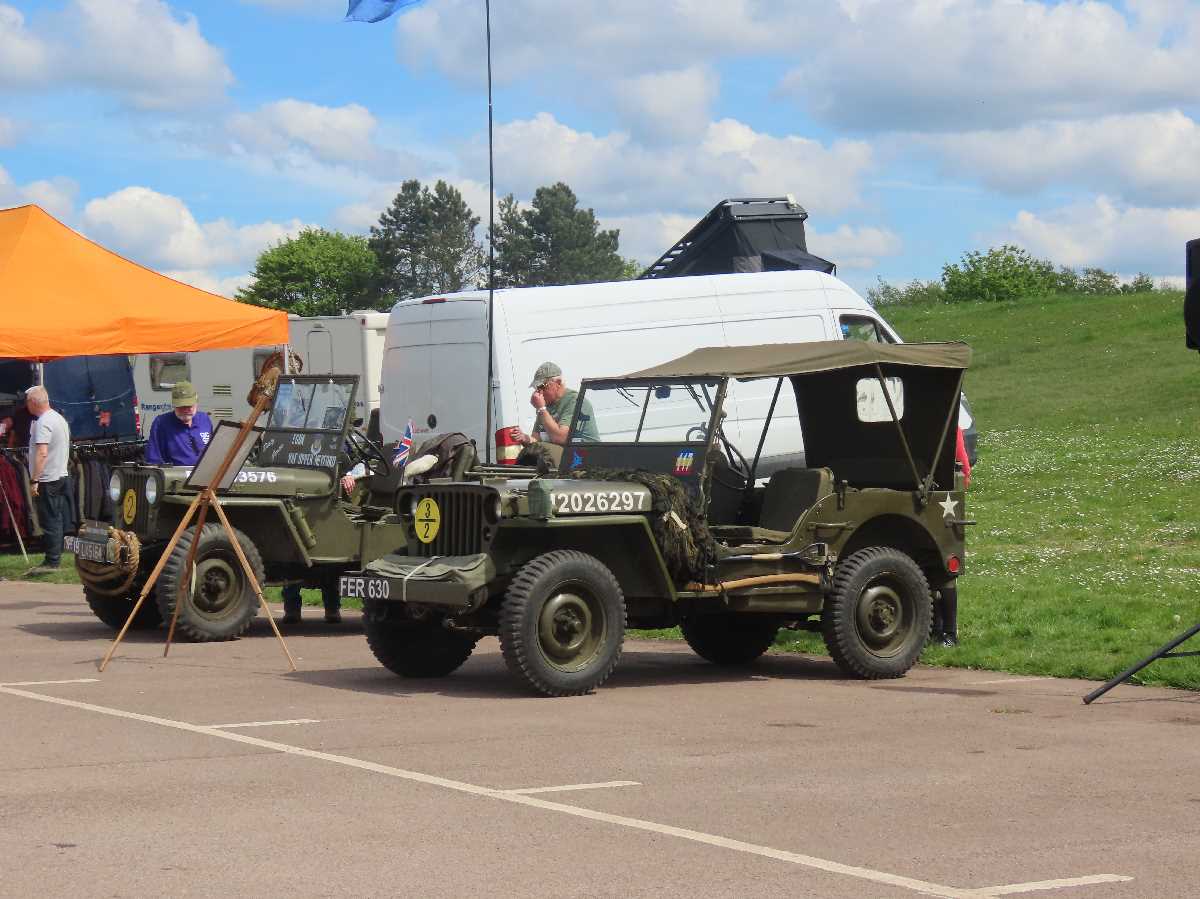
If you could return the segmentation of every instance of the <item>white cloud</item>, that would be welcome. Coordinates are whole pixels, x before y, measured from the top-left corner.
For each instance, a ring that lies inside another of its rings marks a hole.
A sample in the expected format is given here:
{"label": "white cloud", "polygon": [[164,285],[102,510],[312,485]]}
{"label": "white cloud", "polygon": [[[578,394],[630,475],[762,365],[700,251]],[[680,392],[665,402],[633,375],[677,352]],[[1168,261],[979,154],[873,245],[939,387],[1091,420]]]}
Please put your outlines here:
{"label": "white cloud", "polygon": [[203,269],[187,269],[183,270],[169,270],[161,273],[167,276],[215,294],[233,299],[238,290],[253,283],[255,279],[252,274],[248,273],[224,277]]}
{"label": "white cloud", "polygon": [[38,180],[22,185],[16,184],[6,170],[0,165],[0,208],[5,208],[30,204],[39,205],[47,212],[63,221],[67,221],[73,216],[74,200],[78,188],[74,181],[62,177]]}
{"label": "white cloud", "polygon": [[604,216],[601,220],[601,227],[605,229],[618,228],[619,232],[619,251],[622,256],[635,259],[646,266],[653,263],[695,225],[700,216],[667,212],[655,212],[638,215],[616,216]]}
{"label": "white cloud", "polygon": [[90,86],[102,86],[118,93],[132,106],[145,109],[180,109],[217,100],[234,80],[221,52],[202,36],[196,16],[187,13],[178,19],[163,0],[74,0],[65,14],[70,24],[66,32],[73,46],[63,49],[65,69]]}
{"label": "white cloud", "polygon": [[1111,271],[1148,273],[1156,277],[1178,275],[1183,271],[1185,243],[1200,235],[1200,207],[1159,209],[1122,205],[1103,195],[1089,202],[1072,205],[1042,213],[1023,211],[1001,232],[990,241],[994,245],[1007,242],[1021,245],[1034,254],[1071,267],[1100,267]]}
{"label": "white cloud", "polygon": [[1179,111],[1107,117],[1092,120],[1034,124],[1008,131],[992,131],[914,138],[923,148],[941,156],[948,173],[980,180],[992,188],[1007,192],[1035,191],[1053,185],[1072,184],[1142,204],[1157,205],[1200,204],[1200,124]]}
{"label": "white cloud", "polygon": [[0,116],[0,147],[10,146],[16,143],[21,129],[16,122],[11,119]]}
{"label": "white cloud", "polygon": [[335,20],[344,16],[346,9],[345,0],[240,0],[243,4],[263,7],[276,11],[287,13],[314,14],[328,14],[331,19]]}
{"label": "white cloud", "polygon": [[231,117],[228,126],[231,134],[249,149],[267,154],[278,154],[298,147],[307,151],[316,159],[326,162],[342,163],[369,160],[381,152],[373,143],[378,121],[364,106],[355,103],[333,108],[293,99],[285,99],[263,105],[251,113],[240,113]]}
{"label": "white cloud", "polygon": [[616,102],[624,120],[630,122],[634,135],[655,142],[667,143],[689,141],[701,137],[710,120],[710,108],[718,92],[718,80],[713,72],[701,65],[682,69],[649,73],[622,79],[615,86]]}
{"label": "white cloud", "polygon": [[1134,3],[1132,19],[1115,7],[1089,0],[1046,3],[1033,0],[916,0],[902,4],[889,0],[856,0],[854,19],[811,42],[803,62],[784,79],[784,89],[820,118],[834,125],[864,130],[970,130],[1008,127],[1029,121],[1154,110],[1195,102],[1200,75],[1200,6],[1154,2]]}
{"label": "white cloud", "polygon": [[793,193],[805,207],[819,215],[832,215],[858,203],[862,177],[873,165],[871,149],[865,142],[840,140],[828,145],[795,135],[779,137],[761,133],[731,118],[709,123],[699,143],[657,149],[639,145],[625,131],[599,135],[573,129],[543,111],[531,119],[512,121],[496,128],[497,171],[501,173],[499,192],[529,198],[537,187],[561,180],[570,185],[587,205],[593,205],[609,216],[644,212],[653,209],[708,208],[719,198],[734,196],[773,196]]}
{"label": "white cloud", "polygon": [[305,225],[297,219],[284,223],[268,221],[238,227],[223,218],[201,224],[182,200],[144,187],[132,186],[86,203],[80,223],[89,236],[116,251],[152,268],[176,270],[250,268],[261,251],[283,239],[296,235]]}
{"label": "white cloud", "polygon": [[177,17],[163,0],[72,0],[64,10],[41,17],[37,30],[26,26],[23,15],[12,6],[0,4],[0,86],[52,89],[83,88],[110,91],[134,109],[178,110],[219,100],[234,79],[219,50],[202,37],[196,17],[190,14]]}
{"label": "white cloud", "polygon": [[899,255],[904,244],[897,234],[888,229],[872,227],[854,227],[843,225],[830,232],[823,232],[813,229],[807,230],[806,235],[809,251],[836,264],[839,270],[848,269],[876,269],[880,258]]}
{"label": "white cloud", "polygon": [[[553,69],[564,69],[610,78],[614,71],[629,75],[690,67],[699,59],[714,59],[736,53],[775,47],[788,52],[779,35],[796,33],[805,21],[811,29],[821,14],[810,9],[780,9],[781,4],[757,0],[666,0],[649,4],[642,0],[610,0],[604,3],[565,3],[560,0],[507,0],[492,7],[494,73],[501,83]],[[480,84],[484,78],[484,21],[479,0],[443,0],[413,8],[397,18],[398,59],[417,70],[433,68],[452,78]]]}
{"label": "white cloud", "polygon": [[282,176],[344,196],[373,194],[381,181],[393,181],[399,172],[418,177],[426,176],[431,165],[416,154],[386,146],[380,141],[378,120],[366,107],[354,103],[335,108],[289,98],[266,104],[252,111],[233,115],[226,122],[226,144],[214,145],[206,131],[193,135],[192,142],[206,150],[238,159],[255,171],[267,175]]}
{"label": "white cloud", "polygon": [[0,86],[19,86],[39,82],[47,73],[50,60],[48,49],[40,39],[27,30],[23,14],[12,6],[0,3]]}

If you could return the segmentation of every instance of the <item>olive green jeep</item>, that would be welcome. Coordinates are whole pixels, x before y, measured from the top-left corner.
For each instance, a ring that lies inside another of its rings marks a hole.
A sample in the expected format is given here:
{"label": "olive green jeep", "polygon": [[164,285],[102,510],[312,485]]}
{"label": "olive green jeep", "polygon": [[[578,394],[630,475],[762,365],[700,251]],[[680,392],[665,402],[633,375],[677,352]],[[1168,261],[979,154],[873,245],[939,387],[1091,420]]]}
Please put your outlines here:
{"label": "olive green jeep", "polygon": [[[535,691],[550,695],[584,694],[604,682],[618,663],[626,628],[679,627],[697,654],[722,666],[750,663],[770,648],[780,628],[819,630],[835,663],[849,675],[866,678],[901,677],[917,661],[931,629],[931,589],[952,589],[964,565],[965,499],[953,452],[960,389],[971,351],[963,344],[892,345],[835,341],[698,350],[675,361],[621,378],[583,381],[578,410],[590,409],[599,439],[580,441],[577,415],[556,473],[533,477],[502,477],[494,466],[460,482],[442,480],[400,488],[396,505],[408,531],[407,547],[340,578],[341,594],[363,599],[367,641],[380,663],[403,677],[445,676],[465,662],[481,635],[497,635],[508,669]],[[725,409],[736,403],[741,432],[724,433]]]}
{"label": "olive green jeep", "polygon": [[[264,427],[256,428],[256,445],[230,488],[219,498],[260,585],[293,583],[335,591],[339,574],[404,545],[406,527],[394,513],[395,492],[401,476],[380,446],[355,430],[350,416],[358,384],[358,376],[282,376]],[[72,545],[88,604],[98,619],[116,629],[124,624],[152,570],[198,492],[189,483],[191,467],[127,464],[114,467],[108,489],[114,508],[112,522],[85,521]],[[175,546],[154,588],[153,602],[144,602],[133,625],[154,628],[172,615],[177,596],[184,595],[177,626],[185,637],[198,641],[229,639],[244,633],[260,608],[225,529],[211,515],[198,534],[199,543],[192,573],[184,570],[196,526],[190,526]],[[339,475],[360,460],[368,471],[353,498],[342,497]]]}

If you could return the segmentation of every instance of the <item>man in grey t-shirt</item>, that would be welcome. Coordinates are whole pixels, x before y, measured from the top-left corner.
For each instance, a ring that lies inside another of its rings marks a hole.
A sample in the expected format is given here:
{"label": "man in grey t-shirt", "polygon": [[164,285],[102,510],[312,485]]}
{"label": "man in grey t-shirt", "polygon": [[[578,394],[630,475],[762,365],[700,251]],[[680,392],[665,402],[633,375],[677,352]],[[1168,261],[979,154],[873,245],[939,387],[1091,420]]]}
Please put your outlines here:
{"label": "man in grey t-shirt", "polygon": [[35,420],[31,427],[28,460],[31,485],[44,535],[45,559],[41,565],[31,570],[30,574],[48,574],[60,568],[65,527],[70,515],[70,498],[67,494],[67,479],[70,438],[69,426],[63,416],[51,408],[47,392],[43,386],[35,386],[25,392],[26,407]]}

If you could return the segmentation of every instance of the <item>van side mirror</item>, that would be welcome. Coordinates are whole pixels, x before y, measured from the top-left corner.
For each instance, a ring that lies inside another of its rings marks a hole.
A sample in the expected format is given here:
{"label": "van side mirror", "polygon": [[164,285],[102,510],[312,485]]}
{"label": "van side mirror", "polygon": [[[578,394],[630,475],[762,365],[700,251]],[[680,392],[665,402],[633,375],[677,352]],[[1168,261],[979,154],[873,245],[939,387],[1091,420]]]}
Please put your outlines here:
{"label": "van side mirror", "polygon": [[656,399],[667,399],[671,396],[672,388],[668,385],[659,385],[654,388],[654,394]]}
{"label": "van side mirror", "polygon": [[363,418],[359,417],[353,419],[352,425],[356,428],[360,428],[363,423]]}

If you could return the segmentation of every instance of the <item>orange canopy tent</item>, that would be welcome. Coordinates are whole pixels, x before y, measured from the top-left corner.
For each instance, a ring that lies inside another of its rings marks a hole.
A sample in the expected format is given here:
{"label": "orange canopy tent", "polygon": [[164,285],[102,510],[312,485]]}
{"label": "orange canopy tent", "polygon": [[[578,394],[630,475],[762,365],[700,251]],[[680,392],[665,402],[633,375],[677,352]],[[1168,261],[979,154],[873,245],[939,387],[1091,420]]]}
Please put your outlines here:
{"label": "orange canopy tent", "polygon": [[0,356],[43,361],[68,356],[206,350],[288,343],[288,322],[286,312],[239,303],[177,281],[133,263],[78,234],[33,204],[0,211]]}

